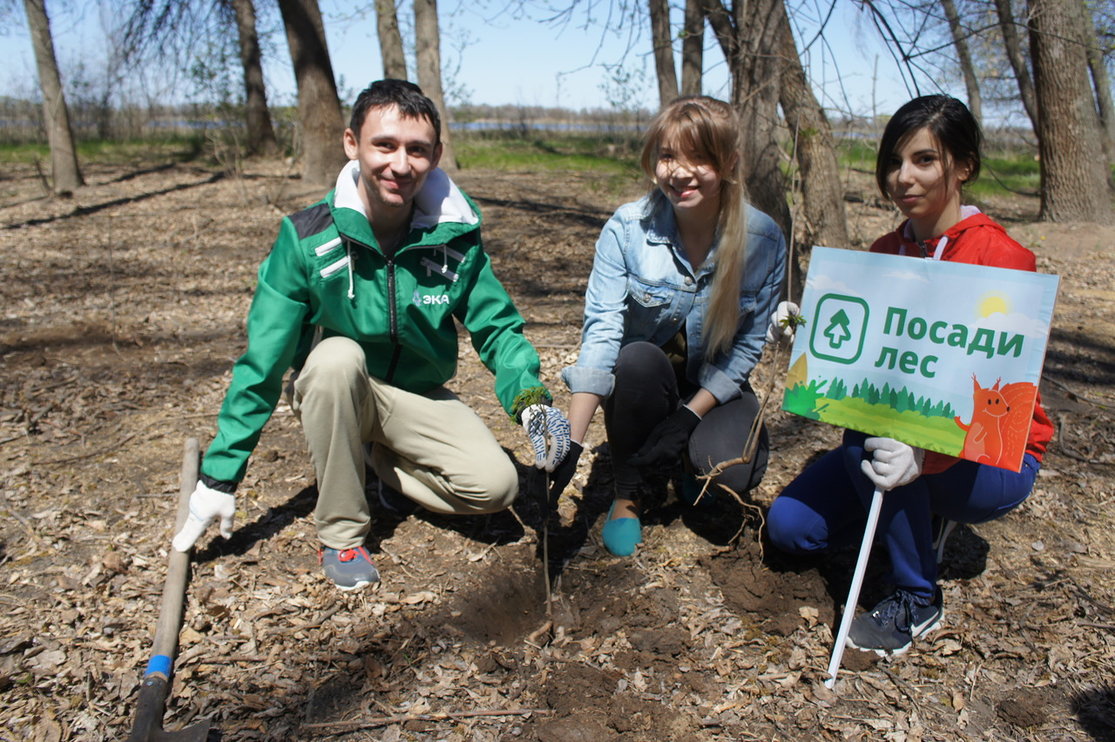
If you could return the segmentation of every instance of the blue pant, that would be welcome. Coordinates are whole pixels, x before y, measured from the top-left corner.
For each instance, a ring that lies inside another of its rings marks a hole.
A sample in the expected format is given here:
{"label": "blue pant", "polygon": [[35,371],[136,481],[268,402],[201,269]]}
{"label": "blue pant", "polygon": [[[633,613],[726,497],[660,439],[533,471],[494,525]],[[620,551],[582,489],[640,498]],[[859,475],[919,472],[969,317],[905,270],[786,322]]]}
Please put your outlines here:
{"label": "blue pant", "polygon": [[[1019,505],[1030,494],[1040,465],[1032,455],[1026,453],[1020,473],[963,460],[940,473],[923,475],[909,484],[884,494],[876,535],[889,551],[894,585],[924,600],[931,600],[936,589],[937,571],[936,555],[932,547],[932,519],[934,515],[962,523],[973,524],[993,520]],[[863,450],[865,434],[846,430],[841,447],[829,452],[799,475],[773,502],[767,517],[767,530],[773,544],[789,553],[806,554],[861,541],[874,486],[861,471],[861,461],[871,456]]]}

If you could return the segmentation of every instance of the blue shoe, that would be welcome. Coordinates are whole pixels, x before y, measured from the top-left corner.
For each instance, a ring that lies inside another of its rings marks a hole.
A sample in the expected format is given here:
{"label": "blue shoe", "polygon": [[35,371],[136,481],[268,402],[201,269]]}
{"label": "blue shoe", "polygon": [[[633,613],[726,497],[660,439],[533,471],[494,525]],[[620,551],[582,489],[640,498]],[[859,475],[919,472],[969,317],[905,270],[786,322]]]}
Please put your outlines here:
{"label": "blue shoe", "polygon": [[641,532],[641,524],[638,517],[623,517],[615,519],[611,518],[615,505],[613,501],[602,529],[602,538],[605,546],[610,553],[617,556],[630,556],[635,550],[636,545],[642,543]]}

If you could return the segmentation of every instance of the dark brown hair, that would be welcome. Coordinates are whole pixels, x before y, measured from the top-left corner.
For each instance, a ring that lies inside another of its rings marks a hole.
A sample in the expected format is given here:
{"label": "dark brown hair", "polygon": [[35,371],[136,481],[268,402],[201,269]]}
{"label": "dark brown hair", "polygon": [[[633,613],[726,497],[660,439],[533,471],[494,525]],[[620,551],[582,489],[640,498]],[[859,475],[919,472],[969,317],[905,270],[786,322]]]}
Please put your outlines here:
{"label": "dark brown hair", "polygon": [[427,119],[435,131],[435,145],[440,143],[440,117],[436,107],[417,85],[408,81],[395,79],[383,79],[372,83],[359,94],[353,106],[349,127],[359,140],[361,128],[369,110],[375,108],[397,107],[403,118],[418,119]]}
{"label": "dark brown hair", "polygon": [[957,99],[944,95],[930,95],[913,99],[899,108],[887,123],[880,141],[875,170],[876,183],[884,196],[889,197],[886,185],[887,174],[891,171],[896,151],[916,132],[922,128],[926,128],[947,156],[942,158],[946,174],[950,173],[953,166],[964,163],[970,168],[965,183],[970,183],[976,179],[980,171],[982,134],[979,125],[967,107]]}

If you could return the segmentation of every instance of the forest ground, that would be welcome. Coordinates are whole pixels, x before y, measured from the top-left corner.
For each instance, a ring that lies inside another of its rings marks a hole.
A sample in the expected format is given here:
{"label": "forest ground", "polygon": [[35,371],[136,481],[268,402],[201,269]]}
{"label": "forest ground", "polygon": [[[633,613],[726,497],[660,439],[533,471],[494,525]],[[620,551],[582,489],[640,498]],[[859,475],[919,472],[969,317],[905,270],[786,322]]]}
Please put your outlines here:
{"label": "forest ground", "polygon": [[[762,545],[762,512],[814,455],[837,442],[840,431],[779,411],[780,389],[770,403],[771,463],[764,481],[744,505],[722,496],[706,511],[677,505],[671,491],[646,516],[645,542],[633,559],[610,557],[598,535],[610,495],[606,441],[598,415],[576,477],[548,531],[554,570],[553,630],[547,632],[538,493],[524,434],[498,409],[488,373],[465,342],[453,388],[486,419],[522,474],[522,494],[512,511],[488,517],[450,518],[421,513],[399,522],[378,512],[369,543],[384,577],[379,589],[342,595],[320,575],[311,513],[316,490],[298,424],[284,403],[267,426],[239,494],[236,531],[230,541],[208,534],[197,550],[166,724],[170,730],[208,716],[226,740],[685,740],[1115,740],[1115,419],[1115,228],[1035,222],[1037,199],[1018,195],[982,205],[1062,280],[1041,393],[1058,430],[1033,494],[1023,506],[996,522],[957,529],[945,553],[943,627],[894,661],[869,661],[850,650],[834,690],[823,685],[834,629],[855,555],[849,551],[821,560],[786,560]],[[119,740],[129,731],[158,613],[185,438],[210,439],[232,363],[244,347],[243,323],[258,266],[276,232],[279,217],[319,198],[279,161],[250,162],[234,175],[194,162],[138,158],[85,169],[89,185],[70,199],[45,198],[33,167],[0,165],[0,740]],[[497,272],[523,312],[560,407],[569,400],[557,374],[576,357],[584,289],[597,233],[616,205],[638,195],[641,185],[575,172],[524,173],[469,170],[456,177],[484,210],[486,243]],[[864,173],[850,172],[847,185],[850,229],[860,248],[897,222]],[[879,599],[885,556],[875,555],[861,603]],[[756,371],[757,390],[785,373],[767,360]]]}

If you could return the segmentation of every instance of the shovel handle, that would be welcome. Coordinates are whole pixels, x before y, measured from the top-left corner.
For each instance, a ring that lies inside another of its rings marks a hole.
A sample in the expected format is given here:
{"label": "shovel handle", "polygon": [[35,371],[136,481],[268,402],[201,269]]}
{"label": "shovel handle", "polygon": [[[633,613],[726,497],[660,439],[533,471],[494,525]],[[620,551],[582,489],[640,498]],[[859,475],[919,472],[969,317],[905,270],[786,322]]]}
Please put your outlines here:
{"label": "shovel handle", "polygon": [[[173,660],[176,651],[181,623],[186,584],[189,572],[190,553],[170,548],[167,575],[163,590],[161,607],[153,645],[152,655],[144,675],[145,679],[154,674],[159,674],[169,680],[172,673]],[[199,468],[199,443],[194,437],[186,440],[180,480],[181,485],[174,532],[178,531],[188,515],[190,497],[196,485]]]}
{"label": "shovel handle", "polygon": [[879,518],[885,490],[877,488],[874,491],[856,564],[830,660],[825,686],[830,689],[834,687],[853,619],[857,606],[872,548]]}
{"label": "shovel handle", "polygon": [[[172,733],[163,732],[162,724],[181,624],[186,585],[189,572],[190,553],[178,551],[170,547],[167,576],[164,584],[160,613],[153,643],[152,655],[148,663],[139,692],[135,721],[129,742],[151,742],[155,740],[179,740],[189,742],[206,740],[209,724],[208,720],[187,729]],[[189,438],[185,442],[178,503],[174,533],[180,529],[188,514],[190,496],[195,488],[199,472],[199,444],[197,439]]]}

